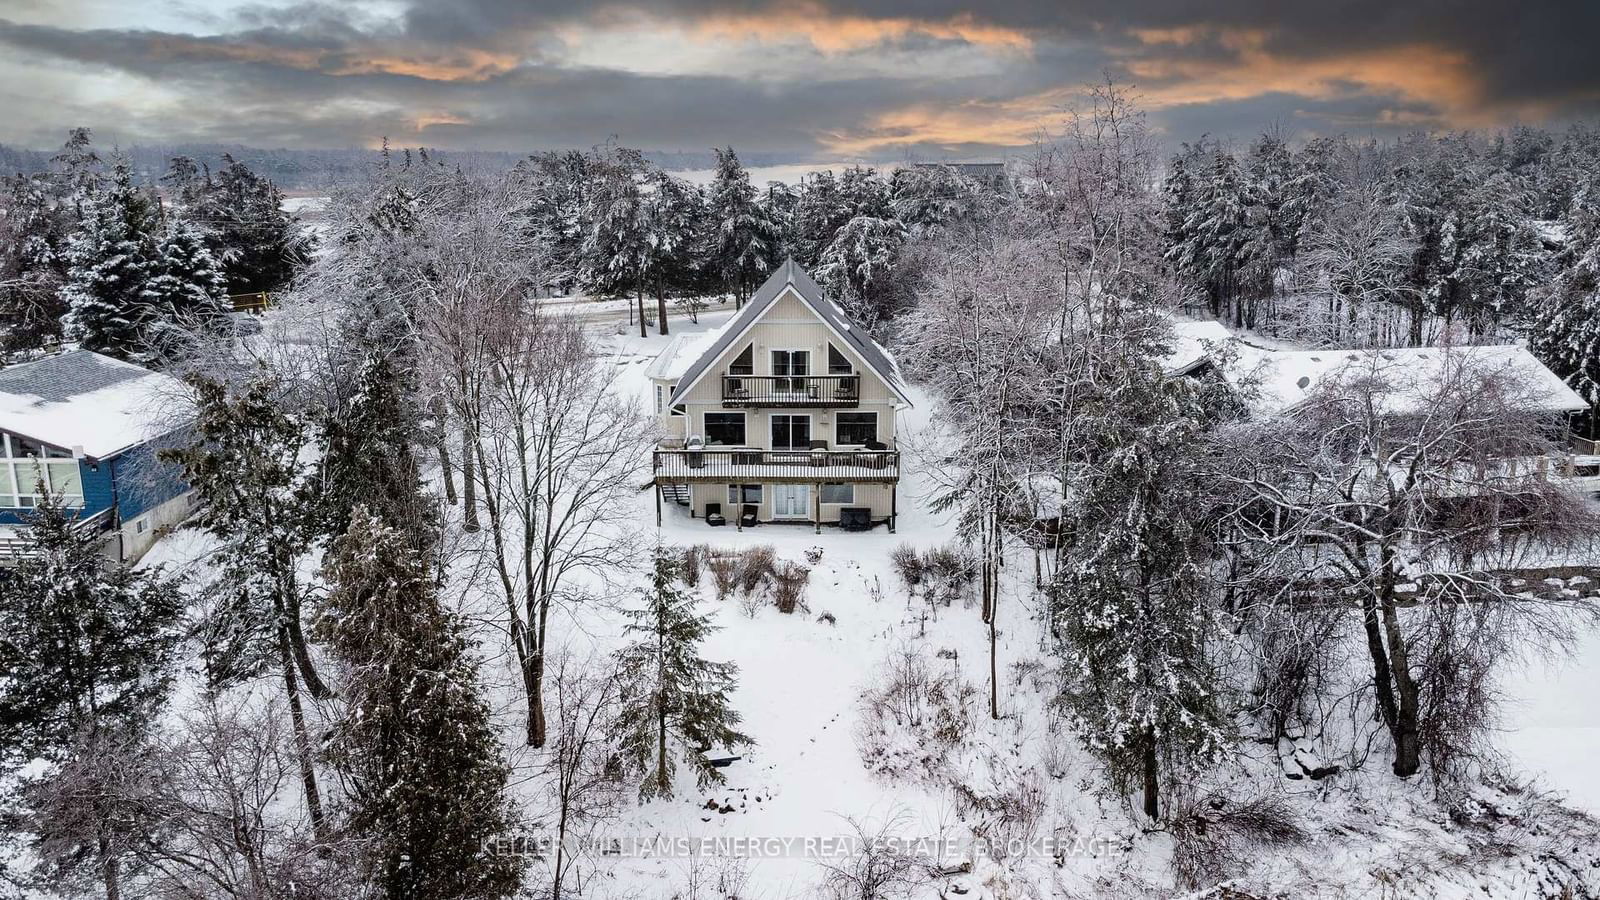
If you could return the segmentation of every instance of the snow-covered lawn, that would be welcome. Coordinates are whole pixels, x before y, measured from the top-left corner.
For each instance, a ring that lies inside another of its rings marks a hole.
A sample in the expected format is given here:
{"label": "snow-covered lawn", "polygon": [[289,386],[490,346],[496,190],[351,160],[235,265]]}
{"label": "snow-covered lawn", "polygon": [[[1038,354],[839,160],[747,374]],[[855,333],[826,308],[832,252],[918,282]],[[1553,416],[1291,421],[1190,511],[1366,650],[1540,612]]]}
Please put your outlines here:
{"label": "snow-covered lawn", "polygon": [[[881,526],[863,535],[805,526],[711,527],[671,503],[658,531],[653,490],[640,490],[631,502],[642,562],[654,542],[733,549],[770,544],[782,560],[801,562],[817,551],[803,610],[785,616],[769,603],[751,614],[737,596],[718,600],[707,575],[697,589],[719,630],[706,644],[702,655],[740,666],[733,702],[755,744],[726,770],[727,784],[702,792],[681,766],[675,799],[638,805],[629,790],[620,814],[603,832],[625,840],[765,840],[749,850],[779,856],[729,863],[675,854],[593,858],[584,864],[599,896],[671,896],[691,880],[748,879],[740,896],[772,899],[811,894],[837,848],[803,842],[851,835],[851,820],[871,824],[894,820],[901,838],[964,838],[985,815],[957,799],[950,783],[992,797],[1033,778],[1048,806],[1037,836],[1084,841],[1080,852],[979,864],[963,881],[973,896],[1059,896],[1066,892],[1135,897],[1170,892],[1170,835],[1141,833],[1126,801],[1105,791],[1103,775],[1067,732],[1051,733],[1028,667],[1045,659],[1029,595],[1031,560],[1014,559],[1000,615],[1001,722],[988,719],[988,650],[977,610],[959,603],[935,610],[910,599],[889,568],[889,552],[903,542],[925,549],[954,539],[951,523],[927,508],[928,478],[912,456],[903,467],[898,534]],[[1544,873],[1525,844],[1500,863],[1456,873],[1440,855],[1443,846],[1467,854],[1466,838],[1446,827],[1417,785],[1399,783],[1376,765],[1339,785],[1282,779],[1269,748],[1246,746],[1240,763],[1218,777],[1242,791],[1272,791],[1288,798],[1303,818],[1310,841],[1294,851],[1261,854],[1259,874],[1281,887],[1328,886],[1328,896],[1375,896],[1386,877],[1401,897],[1425,884],[1432,896],[1538,896]],[[868,771],[858,745],[862,690],[879,682],[885,659],[907,645],[917,646],[933,666],[973,686],[971,733],[939,773],[913,771],[890,781]],[[1581,805],[1600,811],[1600,785],[1591,758],[1600,736],[1600,635],[1589,635],[1572,664],[1550,673],[1540,663],[1504,682],[1512,701],[1502,743],[1516,759]],[[451,576],[452,595],[478,624],[488,682],[515,772],[514,786],[534,827],[545,828],[539,752],[522,747],[524,709],[492,598],[467,591],[470,553]],[[577,663],[599,660],[622,644],[620,606],[632,602],[626,584],[605,599],[558,610],[551,623],[552,646]],[[611,354],[616,389],[647,403],[646,368],[671,338],[620,329],[621,307],[589,325]],[[147,559],[181,572],[198,565],[208,543],[198,535],[182,532],[164,539]],[[734,313],[731,308],[703,313],[697,325],[673,311],[672,335],[717,328]],[[914,392],[918,404],[897,423],[901,441],[925,425],[933,404]],[[1519,814],[1537,817],[1541,807],[1525,806]]]}

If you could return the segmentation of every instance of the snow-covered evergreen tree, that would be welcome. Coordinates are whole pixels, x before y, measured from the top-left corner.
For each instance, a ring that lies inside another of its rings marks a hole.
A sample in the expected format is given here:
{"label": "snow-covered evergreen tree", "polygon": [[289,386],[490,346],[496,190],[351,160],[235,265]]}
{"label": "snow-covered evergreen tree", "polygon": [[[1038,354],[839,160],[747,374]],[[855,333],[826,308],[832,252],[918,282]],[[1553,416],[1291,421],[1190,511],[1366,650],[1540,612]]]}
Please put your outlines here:
{"label": "snow-covered evergreen tree", "polygon": [[284,196],[271,181],[258,175],[230,155],[224,154],[224,164],[185,215],[209,235],[210,244],[226,275],[229,294],[282,290],[307,261],[310,242],[294,217],[282,210]]}
{"label": "snow-covered evergreen tree", "polygon": [[879,289],[887,280],[907,239],[906,229],[898,219],[869,216],[856,216],[840,227],[819,258],[815,270],[818,280],[858,320],[870,326],[887,312]]}
{"label": "snow-covered evergreen tree", "polygon": [[[146,739],[171,685],[183,601],[177,585],[158,570],[107,565],[95,536],[76,527],[76,516],[51,499],[41,503],[23,534],[26,555],[4,580],[0,617],[0,724],[0,769],[3,798],[55,878],[100,880],[108,897],[117,897],[124,865],[134,847],[156,827],[149,810],[124,803],[142,764]],[[17,768],[37,758],[47,762],[49,768],[20,775]]]}
{"label": "snow-covered evergreen tree", "polygon": [[741,303],[780,261],[780,236],[778,227],[771,217],[771,211],[758,202],[756,190],[733,149],[716,149],[717,160],[716,171],[707,195],[708,215],[715,234],[712,261],[726,288]]}
{"label": "snow-covered evergreen tree", "polygon": [[202,235],[184,221],[178,220],[154,248],[153,275],[145,284],[140,296],[145,306],[141,314],[142,334],[140,344],[147,349],[139,354],[141,360],[157,361],[179,351],[185,342],[197,334],[220,334],[229,321],[231,309],[226,292],[226,279],[207,246]]}
{"label": "snow-covered evergreen tree", "polygon": [[[1600,406],[1600,199],[1586,194],[1574,202],[1564,222],[1570,255],[1567,264],[1549,286],[1536,292],[1533,318],[1529,341],[1530,349],[1588,401],[1592,407]],[[1591,412],[1591,436],[1596,435],[1594,418]]]}
{"label": "snow-covered evergreen tree", "polygon": [[516,820],[507,796],[508,771],[487,704],[481,695],[477,667],[462,622],[444,608],[433,573],[411,539],[359,506],[351,513],[349,529],[335,541],[323,573],[329,586],[316,626],[334,662],[343,710],[326,745],[329,759],[342,773],[348,789],[348,827],[365,837],[357,852],[378,895],[396,900],[443,900],[508,897],[518,890],[522,865],[520,856],[485,852],[486,842],[511,836]]}
{"label": "snow-covered evergreen tree", "polygon": [[145,305],[143,291],[156,272],[152,236],[155,230],[155,204],[144,191],[133,184],[130,169],[124,160],[115,165],[110,188],[84,202],[82,222],[72,239],[68,253],[70,266],[63,294],[70,308],[63,321],[65,335],[85,348],[123,358],[134,358],[143,352]]}
{"label": "snow-covered evergreen tree", "polygon": [[1140,786],[1145,814],[1158,817],[1163,786],[1192,767],[1216,761],[1229,743],[1227,712],[1219,697],[1223,685],[1209,657],[1213,620],[1204,565],[1207,554],[1205,535],[1196,518],[1200,513],[1199,480],[1189,468],[1204,413],[1191,381],[1166,378],[1156,358],[1126,345],[1102,366],[1102,413],[1084,416],[1101,427],[1082,433],[1092,459],[1074,500],[1073,546],[1050,595],[1051,615],[1066,660],[1060,700],[1088,749],[1104,761],[1114,782],[1125,790]]}
{"label": "snow-covered evergreen tree", "polygon": [[651,586],[641,592],[641,606],[630,611],[626,632],[635,639],[617,654],[623,695],[617,723],[620,749],[627,762],[645,776],[640,789],[641,799],[672,798],[677,756],[694,771],[700,787],[723,781],[723,775],[706,759],[705,751],[729,749],[751,743],[737,728],[741,717],[730,705],[729,696],[735,684],[738,668],[732,663],[708,661],[699,656],[699,645],[714,629],[708,618],[695,613],[696,599],[679,585],[677,561],[662,547],[655,550]]}

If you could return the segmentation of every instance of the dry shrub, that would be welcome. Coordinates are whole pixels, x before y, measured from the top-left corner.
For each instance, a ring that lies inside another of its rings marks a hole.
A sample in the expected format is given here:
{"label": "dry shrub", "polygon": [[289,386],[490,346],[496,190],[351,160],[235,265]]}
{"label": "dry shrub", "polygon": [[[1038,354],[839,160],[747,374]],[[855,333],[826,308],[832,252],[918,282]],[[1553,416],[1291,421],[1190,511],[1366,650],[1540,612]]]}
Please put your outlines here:
{"label": "dry shrub", "polygon": [[706,544],[702,543],[683,547],[681,553],[681,577],[686,586],[693,588],[697,587],[700,581],[701,572],[711,555],[711,548]]}
{"label": "dry shrub", "polygon": [[791,614],[799,607],[804,607],[803,598],[809,581],[810,569],[794,563],[784,562],[776,566],[772,574],[773,593],[775,602],[780,613]]}
{"label": "dry shrub", "polygon": [[952,669],[937,673],[919,647],[908,644],[890,654],[883,665],[881,679],[863,692],[856,736],[858,748],[868,769],[886,776],[936,776],[938,767],[971,730],[972,708],[978,693],[973,686],[960,680]]}
{"label": "dry shrub", "polygon": [[929,549],[923,557],[924,578],[928,583],[929,600],[936,599],[948,606],[956,600],[968,595],[977,573],[975,560],[968,552],[951,545]]}
{"label": "dry shrub", "polygon": [[892,568],[905,586],[908,593],[914,593],[923,580],[925,569],[922,559],[914,546],[908,543],[902,543],[892,550],[889,557]]}
{"label": "dry shrub", "polygon": [[1214,792],[1175,810],[1170,823],[1173,845],[1172,867],[1180,883],[1190,888],[1199,888],[1245,873],[1253,860],[1260,857],[1260,848],[1303,843],[1308,837],[1292,807],[1281,798],[1265,795],[1236,799]]}
{"label": "dry shrub", "polygon": [[724,599],[734,592],[739,582],[739,565],[737,559],[726,557],[713,557],[707,561],[707,567],[710,571],[718,600]]}
{"label": "dry shrub", "polygon": [[738,556],[737,581],[739,590],[746,596],[752,596],[760,590],[764,584],[772,579],[777,561],[776,552],[771,545],[758,545],[746,549]]}
{"label": "dry shrub", "polygon": [[1007,783],[997,789],[980,791],[958,781],[952,785],[961,819],[971,823],[975,834],[987,840],[990,853],[999,861],[1005,860],[1010,846],[1019,845],[1033,838],[1047,808],[1048,798],[1042,777],[1036,767],[1030,766],[1013,771]]}

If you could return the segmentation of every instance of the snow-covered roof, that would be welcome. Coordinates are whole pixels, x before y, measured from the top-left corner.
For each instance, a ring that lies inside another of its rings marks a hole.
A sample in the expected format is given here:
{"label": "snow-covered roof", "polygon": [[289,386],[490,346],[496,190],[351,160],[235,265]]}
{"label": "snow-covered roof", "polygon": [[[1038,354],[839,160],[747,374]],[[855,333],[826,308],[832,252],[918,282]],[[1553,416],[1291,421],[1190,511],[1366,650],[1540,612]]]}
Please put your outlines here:
{"label": "snow-covered roof", "polygon": [[1229,368],[1229,378],[1238,382],[1254,381],[1259,390],[1259,404],[1268,411],[1290,410],[1308,399],[1319,387],[1337,378],[1369,373],[1382,378],[1390,386],[1386,395],[1395,412],[1411,412],[1433,401],[1449,366],[1468,366],[1506,373],[1520,383],[1538,412],[1579,412],[1589,405],[1559,377],[1521,345],[1509,345],[1355,350],[1345,349],[1297,351],[1268,350],[1241,343],[1239,357]]}
{"label": "snow-covered roof", "polygon": [[793,259],[789,259],[769,276],[737,315],[721,330],[713,341],[682,373],[668,405],[674,405],[687,395],[729,347],[739,340],[788,289],[792,289],[805,305],[816,313],[835,335],[859,355],[862,359],[907,405],[912,404],[900,385],[898,369],[892,357],[861,328],[854,325],[846,315]]}
{"label": "snow-covered roof", "polygon": [[1171,350],[1163,359],[1164,367],[1170,375],[1184,375],[1210,360],[1214,351],[1224,343],[1232,340],[1233,335],[1224,325],[1215,321],[1199,321],[1173,317]]}
{"label": "snow-covered roof", "polygon": [[653,379],[678,379],[707,351],[716,344],[721,337],[737,319],[731,319],[721,325],[703,332],[675,335],[646,370],[646,376]]}
{"label": "snow-covered roof", "polygon": [[182,395],[181,383],[172,377],[86,350],[77,350],[0,369],[0,429],[92,458],[107,458],[174,429],[175,425],[169,415],[173,399]]}

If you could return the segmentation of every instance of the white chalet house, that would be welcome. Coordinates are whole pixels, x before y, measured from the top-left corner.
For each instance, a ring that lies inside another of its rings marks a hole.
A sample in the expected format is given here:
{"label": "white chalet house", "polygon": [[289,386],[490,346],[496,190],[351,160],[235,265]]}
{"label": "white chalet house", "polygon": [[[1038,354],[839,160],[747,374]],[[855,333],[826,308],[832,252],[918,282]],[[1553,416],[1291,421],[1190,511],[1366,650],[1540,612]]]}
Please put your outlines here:
{"label": "white chalet house", "polygon": [[712,332],[677,337],[649,368],[653,407],[666,437],[652,454],[659,520],[662,500],[688,506],[691,516],[740,527],[773,522],[810,523],[818,532],[824,524],[863,530],[882,523],[895,530],[900,461],[896,443],[896,412],[911,405],[891,356],[848,317],[792,259],[778,268],[729,322]]}

